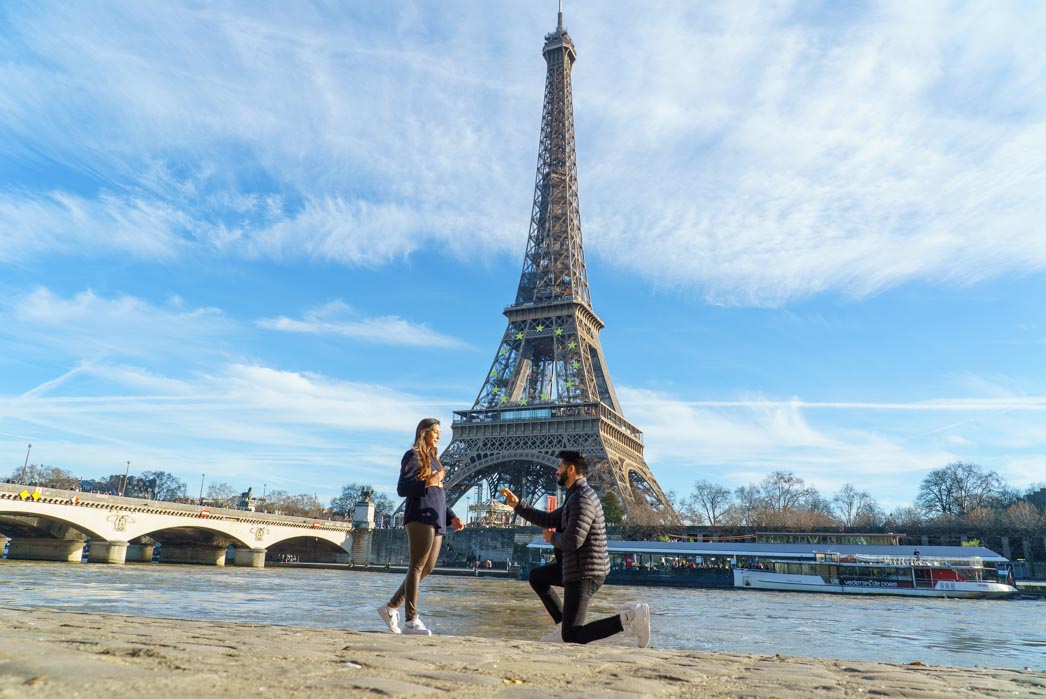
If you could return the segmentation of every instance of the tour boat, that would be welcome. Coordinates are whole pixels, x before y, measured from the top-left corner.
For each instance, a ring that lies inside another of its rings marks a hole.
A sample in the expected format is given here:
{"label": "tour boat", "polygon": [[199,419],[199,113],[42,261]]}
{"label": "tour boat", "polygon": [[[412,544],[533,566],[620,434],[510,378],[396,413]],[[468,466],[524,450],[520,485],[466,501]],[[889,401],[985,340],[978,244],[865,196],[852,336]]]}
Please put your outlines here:
{"label": "tour boat", "polygon": [[856,555],[841,556],[834,553],[818,553],[816,561],[764,560],[733,569],[734,587],[767,590],[805,591],[850,594],[878,594],[929,597],[964,598],[1000,598],[1018,594],[1008,571],[985,567],[980,559],[974,558],[957,561],[934,560],[917,557],[899,557]]}

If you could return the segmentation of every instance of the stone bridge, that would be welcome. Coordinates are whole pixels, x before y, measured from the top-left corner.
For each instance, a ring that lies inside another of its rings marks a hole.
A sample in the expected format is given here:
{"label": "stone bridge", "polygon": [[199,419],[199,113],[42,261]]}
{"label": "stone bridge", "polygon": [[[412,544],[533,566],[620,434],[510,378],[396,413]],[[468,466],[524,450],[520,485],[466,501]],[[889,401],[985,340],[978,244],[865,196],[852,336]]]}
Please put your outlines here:
{"label": "stone bridge", "polygon": [[152,562],[156,545],[160,545],[160,562],[224,565],[229,546],[235,547],[234,565],[263,567],[267,555],[293,555],[300,560],[365,562],[373,527],[373,504],[369,515],[354,523],[320,520],[134,498],[101,495],[0,482],[0,551],[9,538],[8,559],[81,562],[86,544],[90,563]]}

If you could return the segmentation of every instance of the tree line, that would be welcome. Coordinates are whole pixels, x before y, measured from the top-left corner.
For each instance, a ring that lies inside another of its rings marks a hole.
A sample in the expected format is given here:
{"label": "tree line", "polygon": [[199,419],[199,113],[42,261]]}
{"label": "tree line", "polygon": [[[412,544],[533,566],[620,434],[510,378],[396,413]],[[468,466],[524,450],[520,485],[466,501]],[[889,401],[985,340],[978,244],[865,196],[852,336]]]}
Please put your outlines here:
{"label": "tree line", "polygon": [[[827,497],[791,471],[775,470],[762,480],[732,489],[708,480],[699,480],[685,497],[671,491],[667,494],[682,524],[754,528],[766,530],[803,531],[842,527],[872,531],[895,531],[935,526],[1006,530],[1016,533],[1038,533],[1046,528],[1046,484],[1038,483],[1022,491],[1007,484],[997,473],[974,463],[954,462],[929,472],[920,484],[914,503],[886,513],[874,497],[850,482]],[[158,470],[133,475],[115,474],[95,479],[82,479],[63,469],[32,464],[26,466],[24,482],[29,485],[112,494],[162,501],[193,502],[185,482],[169,472]],[[393,514],[398,503],[384,493],[373,493],[371,486],[351,481],[341,487],[341,493],[325,504],[314,494],[291,494],[284,490],[273,490],[253,500],[263,511],[312,518],[352,520],[357,502],[368,491],[379,522]],[[602,496],[606,523],[645,526],[667,524],[665,513],[639,502],[626,512],[611,492]],[[215,506],[238,507],[243,494],[227,482],[213,482],[207,485],[206,502]],[[15,469],[8,481],[23,483],[23,468]]]}
{"label": "tree line", "polygon": [[[688,495],[682,497],[673,492],[667,493],[682,524],[732,527],[751,527],[765,530],[806,531],[841,527],[871,531],[892,531],[933,526],[1007,530],[1016,533],[1037,533],[1046,529],[1046,483],[1035,484],[1022,491],[1009,485],[995,472],[973,463],[954,462],[930,472],[921,482],[913,505],[896,508],[887,514],[870,492],[848,482],[828,497],[790,471],[776,470],[760,481],[731,489],[708,480],[698,480]],[[608,521],[643,526],[666,523],[660,513],[641,505],[626,515],[612,496],[603,498]]]}

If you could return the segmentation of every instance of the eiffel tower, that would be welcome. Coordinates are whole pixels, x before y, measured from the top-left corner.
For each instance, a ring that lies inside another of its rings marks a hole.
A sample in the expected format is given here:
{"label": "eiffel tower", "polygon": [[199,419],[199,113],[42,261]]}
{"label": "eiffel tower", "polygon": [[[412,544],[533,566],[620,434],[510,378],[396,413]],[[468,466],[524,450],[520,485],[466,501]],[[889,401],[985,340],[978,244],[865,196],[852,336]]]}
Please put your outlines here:
{"label": "eiffel tower", "polygon": [[642,432],[624,418],[597,334],[605,325],[592,309],[581,232],[572,102],[571,71],[576,55],[574,44],[564,27],[561,6],[556,30],[546,35],[543,51],[547,69],[535,191],[526,253],[515,302],[504,310],[509,324],[471,410],[455,411],[451,442],[440,457],[447,470],[448,501],[453,503],[477,485],[486,484],[492,494],[504,485],[530,501],[556,492],[555,473],[558,451],[569,449],[583,452],[590,462],[589,482],[599,491],[613,490],[627,513],[642,502],[674,518],[674,511],[644,460]]}

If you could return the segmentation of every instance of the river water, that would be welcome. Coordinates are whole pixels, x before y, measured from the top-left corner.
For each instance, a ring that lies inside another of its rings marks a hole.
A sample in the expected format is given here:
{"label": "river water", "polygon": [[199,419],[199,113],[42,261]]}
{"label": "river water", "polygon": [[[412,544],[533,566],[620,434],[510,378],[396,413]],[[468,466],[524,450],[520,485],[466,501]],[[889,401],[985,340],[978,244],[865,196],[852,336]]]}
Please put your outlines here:
{"label": "river water", "polygon": [[[1046,600],[995,601],[836,596],[827,594],[605,586],[596,596],[588,618],[612,614],[628,601],[641,599],[650,603],[653,647],[788,655],[905,663],[914,661],[942,665],[1046,669]],[[281,568],[226,568],[150,564],[124,565],[49,563],[2,560],[0,564],[0,604],[11,607],[44,607],[77,611],[379,631],[384,629],[374,610],[399,586],[402,577],[393,573]],[[500,638],[540,638],[553,624],[527,583],[510,580],[432,575],[422,583],[419,607],[423,619],[435,633]],[[618,636],[599,643],[626,644],[627,638]]]}

